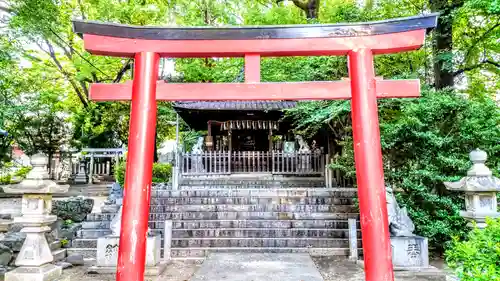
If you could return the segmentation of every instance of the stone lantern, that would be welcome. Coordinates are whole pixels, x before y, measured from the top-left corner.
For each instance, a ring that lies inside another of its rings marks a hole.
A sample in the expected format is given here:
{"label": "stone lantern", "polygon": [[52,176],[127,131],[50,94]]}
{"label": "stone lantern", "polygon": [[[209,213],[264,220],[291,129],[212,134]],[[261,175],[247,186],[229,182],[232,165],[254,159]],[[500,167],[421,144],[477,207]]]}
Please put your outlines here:
{"label": "stone lantern", "polygon": [[31,157],[31,164],[33,168],[27,175],[26,179],[17,184],[11,185],[4,187],[5,193],[19,194],[23,194],[22,201],[22,216],[14,219],[14,223],[19,223],[23,225],[21,232],[26,233],[26,238],[16,259],[15,264],[19,267],[5,274],[5,281],[32,280],[56,280],[62,273],[61,267],[50,264],[54,259],[44,233],[50,231],[49,225],[57,220],[57,216],[51,215],[52,205],[52,193],[64,193],[68,191],[69,185],[59,185],[50,179],[47,169],[47,165],[48,161],[46,156],[42,154],[37,154]]}
{"label": "stone lantern", "polygon": [[[467,173],[467,176],[456,182],[446,182],[444,183],[448,190],[465,192],[465,200],[466,210],[460,212],[460,215],[470,221],[475,221],[478,228],[482,228],[486,227],[485,221],[486,217],[495,218],[500,216],[500,213],[497,212],[497,194],[500,190],[500,179],[493,176],[491,170],[484,165],[487,159],[487,153],[479,149],[476,149],[470,153],[469,157],[473,164]],[[467,225],[471,226],[474,224],[470,223]]]}

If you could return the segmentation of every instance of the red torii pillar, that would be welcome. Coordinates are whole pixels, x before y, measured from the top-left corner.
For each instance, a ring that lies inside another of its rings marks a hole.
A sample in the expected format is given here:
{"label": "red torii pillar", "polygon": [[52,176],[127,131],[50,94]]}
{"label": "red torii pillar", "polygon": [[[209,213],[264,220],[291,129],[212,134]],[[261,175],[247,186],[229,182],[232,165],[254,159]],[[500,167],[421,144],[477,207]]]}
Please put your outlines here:
{"label": "red torii pillar", "polygon": [[[437,14],[425,16],[405,18],[355,25],[326,25],[225,28],[172,28],[138,27],[80,21],[74,21],[74,31],[83,35],[85,48],[93,54],[135,58],[134,83],[112,84],[93,84],[90,91],[91,97],[95,101],[132,100],[128,156],[117,274],[117,281],[144,280],[146,235],[148,224],[156,118],[156,101],[223,100],[298,100],[351,99],[355,157],[363,244],[366,281],[393,281],[393,274],[389,236],[377,106],[377,98],[392,97],[419,97],[419,80],[379,80],[374,77],[373,55],[399,52],[417,49],[423,44],[426,31],[436,25]],[[290,56],[294,55],[308,56],[329,55],[347,55],[349,60],[349,81],[282,83],[260,83],[260,56]],[[171,84],[157,81],[159,57],[211,57],[245,57],[246,67],[246,83],[212,83]]]}

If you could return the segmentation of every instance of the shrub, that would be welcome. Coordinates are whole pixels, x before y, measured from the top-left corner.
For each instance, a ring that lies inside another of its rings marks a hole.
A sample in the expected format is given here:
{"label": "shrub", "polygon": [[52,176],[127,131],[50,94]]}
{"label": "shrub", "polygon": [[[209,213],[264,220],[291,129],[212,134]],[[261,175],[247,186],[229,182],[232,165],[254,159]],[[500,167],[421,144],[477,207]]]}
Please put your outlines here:
{"label": "shrub", "polygon": [[[152,183],[158,183],[167,182],[170,180],[172,173],[172,164],[157,163],[153,163]],[[126,162],[122,160],[118,165],[115,170],[115,179],[123,188],[125,179]]]}
{"label": "shrub", "polygon": [[6,185],[11,184],[12,177],[11,175],[8,175],[0,177],[0,185]]}
{"label": "shrub", "polygon": [[[5,175],[1,177],[0,178],[0,185],[5,185],[14,183],[17,181],[24,179],[29,172],[30,170],[31,172],[32,167],[28,166],[23,166],[15,172],[10,174]],[[13,166],[12,163],[6,163],[4,167],[8,167],[9,168]]]}
{"label": "shrub", "polygon": [[19,170],[15,172],[14,176],[18,177],[23,179],[26,178],[27,174],[32,170],[32,167],[28,166],[23,166],[23,167],[19,169]]}
{"label": "shrub", "polygon": [[[466,237],[466,222],[458,213],[465,208],[463,196],[459,193],[447,190],[442,182],[460,180],[471,166],[468,155],[473,149],[480,148],[488,153],[488,166],[496,175],[500,166],[500,146],[498,141],[500,137],[500,110],[494,99],[477,97],[465,98],[457,92],[449,91],[439,91],[423,88],[421,99],[386,99],[379,101],[380,130],[384,164],[385,183],[392,186],[399,204],[407,209],[416,229],[415,233],[428,238],[430,250],[437,253],[442,253],[453,236]],[[349,101],[319,101],[302,103],[290,113],[301,130],[313,130],[323,124],[331,128],[335,141],[334,146],[340,146],[337,151],[342,150],[332,168],[340,169],[350,181],[355,182],[355,170]]]}
{"label": "shrub", "polygon": [[468,235],[466,241],[460,241],[458,237],[454,238],[452,245],[446,252],[446,260],[449,266],[454,269],[461,281],[500,281],[500,219],[495,220],[491,219],[487,219],[487,227],[483,229],[474,228]]}

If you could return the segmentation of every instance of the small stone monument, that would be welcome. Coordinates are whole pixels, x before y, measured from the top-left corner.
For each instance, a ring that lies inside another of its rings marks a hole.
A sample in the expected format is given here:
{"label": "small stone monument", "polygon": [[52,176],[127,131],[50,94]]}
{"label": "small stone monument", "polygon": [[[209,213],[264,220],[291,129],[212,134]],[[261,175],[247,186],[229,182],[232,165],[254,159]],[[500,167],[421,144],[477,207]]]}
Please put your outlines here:
{"label": "small stone monument", "polygon": [[26,179],[17,184],[4,187],[5,193],[23,194],[22,203],[22,216],[14,218],[14,223],[20,223],[25,227],[20,231],[26,233],[26,238],[15,262],[19,267],[5,274],[5,281],[38,280],[57,280],[63,272],[61,267],[50,264],[54,259],[44,233],[51,230],[50,225],[57,220],[57,216],[51,215],[53,193],[64,193],[68,191],[69,185],[59,185],[50,179],[47,169],[48,159],[42,154],[37,154],[31,157],[31,164],[33,168],[28,174]]}
{"label": "small stone monument", "polygon": [[[485,217],[495,218],[500,217],[500,213],[497,210],[497,193],[500,192],[500,179],[493,176],[491,171],[485,164],[487,157],[487,153],[477,148],[468,155],[473,164],[467,173],[467,176],[456,182],[446,182],[444,183],[448,190],[465,192],[465,204],[466,210],[460,212],[460,215],[470,221],[474,221],[479,229],[486,227]],[[473,226],[473,224],[469,222],[468,226]]]}
{"label": "small stone monument", "polygon": [[76,184],[86,184],[88,181],[86,173],[86,163],[84,159],[82,158],[80,162],[79,169],[77,175],[75,176],[75,180],[74,180]]}
{"label": "small stone monument", "polygon": [[[110,227],[112,234],[107,236],[98,238],[97,243],[97,250],[96,265],[88,268],[88,273],[95,273],[104,274],[115,273],[118,261],[118,253],[120,236],[122,213],[122,208],[121,206],[118,212],[110,223]],[[150,231],[148,228],[148,234],[146,242],[146,262],[145,275],[150,276],[157,276],[162,273],[166,266],[166,262],[162,261],[160,257],[161,245],[161,239],[160,235],[150,235]]]}

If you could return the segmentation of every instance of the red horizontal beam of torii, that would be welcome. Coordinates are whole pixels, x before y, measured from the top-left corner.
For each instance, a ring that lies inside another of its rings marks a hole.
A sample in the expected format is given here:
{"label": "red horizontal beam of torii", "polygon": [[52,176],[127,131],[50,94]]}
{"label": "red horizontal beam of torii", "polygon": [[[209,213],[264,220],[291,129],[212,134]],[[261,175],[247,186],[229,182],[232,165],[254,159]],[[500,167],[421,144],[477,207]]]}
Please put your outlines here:
{"label": "red horizontal beam of torii", "polygon": [[[178,101],[205,100],[299,100],[322,99],[351,99],[351,107],[355,162],[356,168],[365,271],[365,281],[393,281],[393,276],[378,117],[377,98],[396,97],[415,97],[419,95],[419,80],[380,80],[375,77],[373,55],[394,53],[418,49],[424,42],[426,31],[436,26],[437,14],[420,16],[367,23],[343,24],[208,28],[204,27],[184,28],[142,27],[83,21],[74,21],[74,31],[83,36],[85,49],[93,54],[135,58],[133,83],[113,84],[92,84],[90,92],[92,100],[131,100],[129,147],[125,180],[122,221],[117,272],[117,281],[144,281],[146,238],[148,221],[156,121],[156,100]],[[260,83],[260,56],[326,56],[339,55],[348,56],[349,80],[328,82]],[[245,57],[245,83],[220,83],[172,84],[157,81],[159,57]]]}
{"label": "red horizontal beam of torii", "polygon": [[138,52],[150,51],[158,54],[162,57],[176,58],[181,57],[242,57],[248,54],[258,54],[262,56],[317,56],[346,55],[351,50],[357,48],[364,48],[372,50],[373,54],[384,54],[415,50],[419,48],[425,37],[425,30],[416,30],[401,33],[396,37],[392,34],[375,35],[362,37],[332,38],[294,39],[252,40],[226,40],[222,41],[214,40],[139,40],[128,38],[118,38],[114,37],[84,34],[84,48],[93,54],[123,57],[132,57]]}
{"label": "red horizontal beam of torii", "polygon": [[[320,82],[269,83],[167,83],[159,80],[156,84],[156,100],[167,101],[193,101],[244,100],[320,100],[351,99],[351,90],[350,81],[346,81]],[[420,80],[376,80],[376,90],[377,98],[407,98],[418,97],[420,93]],[[109,84],[101,83],[91,84],[89,98],[96,101],[126,101],[132,99],[132,83],[128,82],[120,84]]]}

